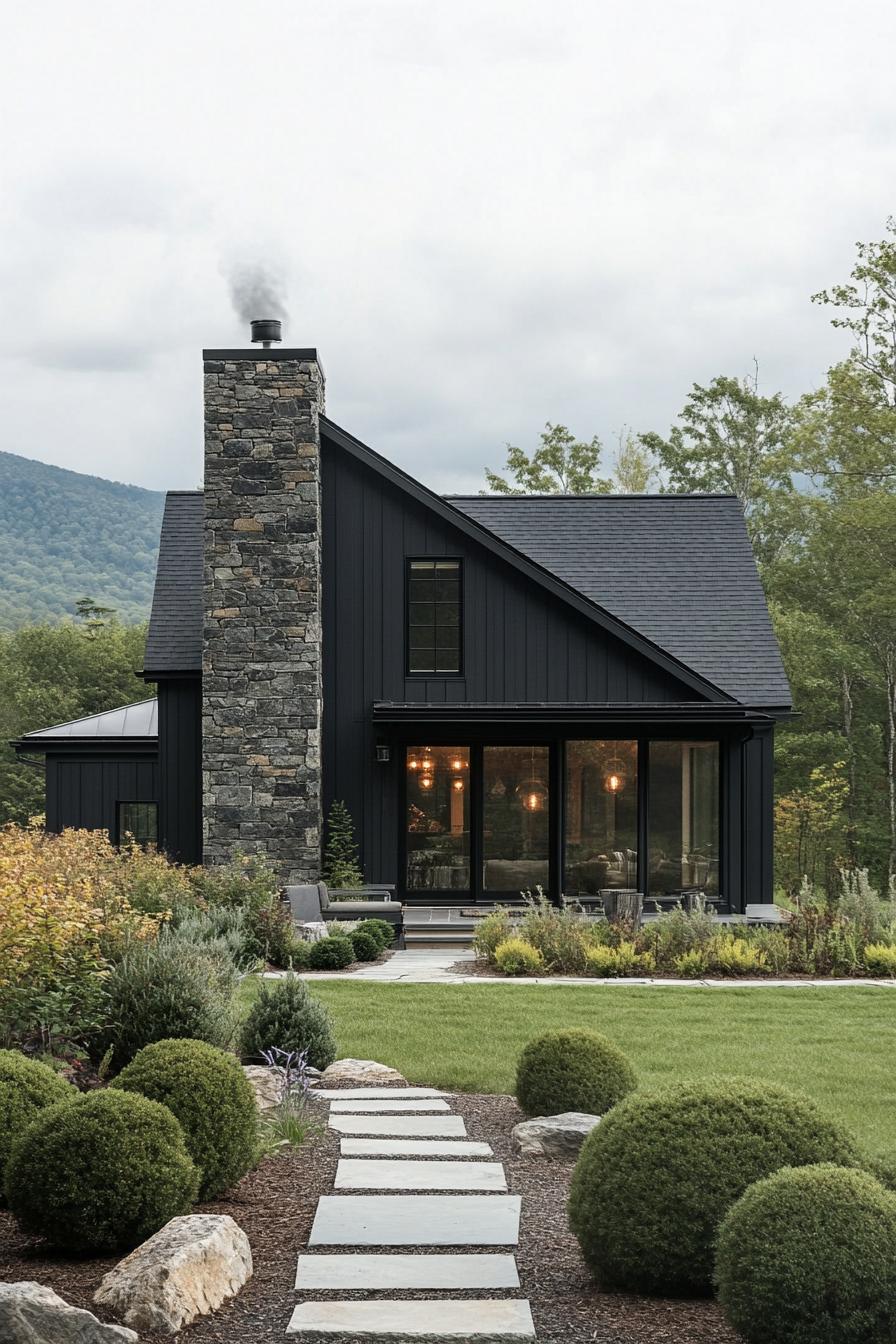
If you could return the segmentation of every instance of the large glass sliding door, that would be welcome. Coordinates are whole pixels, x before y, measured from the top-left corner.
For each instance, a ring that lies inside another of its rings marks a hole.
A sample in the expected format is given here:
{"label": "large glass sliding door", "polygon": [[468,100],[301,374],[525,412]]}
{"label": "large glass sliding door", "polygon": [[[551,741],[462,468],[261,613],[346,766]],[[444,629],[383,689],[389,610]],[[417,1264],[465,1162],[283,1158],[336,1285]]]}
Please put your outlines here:
{"label": "large glass sliding door", "polygon": [[675,895],[684,890],[699,890],[709,896],[719,895],[719,744],[707,741],[651,741],[649,748],[648,847],[647,899]]}
{"label": "large glass sliding door", "polygon": [[409,895],[431,892],[469,892],[471,883],[470,842],[470,747],[412,747],[406,749],[406,848],[407,862],[406,885]]}
{"label": "large glass sliding door", "polygon": [[566,742],[565,854],[565,891],[568,896],[595,894],[604,889],[636,889],[638,881],[638,754],[636,741],[601,741],[582,740]]}
{"label": "large glass sliding door", "polygon": [[545,746],[484,746],[483,752],[482,780],[483,784],[482,850],[483,858],[483,893],[487,897],[514,895],[541,886],[547,894],[549,887],[549,748]]}

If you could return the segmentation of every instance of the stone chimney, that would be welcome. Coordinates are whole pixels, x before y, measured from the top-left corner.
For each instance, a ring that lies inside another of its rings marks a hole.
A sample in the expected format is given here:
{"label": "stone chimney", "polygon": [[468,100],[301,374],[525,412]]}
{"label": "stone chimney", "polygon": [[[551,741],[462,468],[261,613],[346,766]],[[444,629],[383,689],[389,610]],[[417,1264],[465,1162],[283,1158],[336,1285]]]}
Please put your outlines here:
{"label": "stone chimney", "polygon": [[205,444],[204,527],[204,642],[202,699],[204,863],[214,865],[228,861],[236,850],[266,856],[284,883],[319,879],[322,823],[320,743],[322,714],[320,445],[319,418],[324,409],[324,376],[315,349],[204,350]]}

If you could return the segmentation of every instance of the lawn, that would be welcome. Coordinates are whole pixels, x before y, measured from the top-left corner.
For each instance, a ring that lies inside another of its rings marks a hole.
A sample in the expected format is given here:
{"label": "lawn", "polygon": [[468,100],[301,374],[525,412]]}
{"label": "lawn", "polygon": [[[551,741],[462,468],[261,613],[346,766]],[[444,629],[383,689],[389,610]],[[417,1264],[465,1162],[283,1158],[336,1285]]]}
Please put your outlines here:
{"label": "lawn", "polygon": [[489,985],[414,985],[321,981],[311,987],[332,1011],[341,1055],[376,1059],[396,1067],[412,1082],[472,1092],[512,1092],[516,1059],[524,1043],[539,1031],[566,1026],[588,1026],[604,1032],[629,1054],[644,1084],[722,1073],[765,1078],[802,1089],[844,1120],[872,1151],[896,1157],[896,993],[886,988],[676,988]]}

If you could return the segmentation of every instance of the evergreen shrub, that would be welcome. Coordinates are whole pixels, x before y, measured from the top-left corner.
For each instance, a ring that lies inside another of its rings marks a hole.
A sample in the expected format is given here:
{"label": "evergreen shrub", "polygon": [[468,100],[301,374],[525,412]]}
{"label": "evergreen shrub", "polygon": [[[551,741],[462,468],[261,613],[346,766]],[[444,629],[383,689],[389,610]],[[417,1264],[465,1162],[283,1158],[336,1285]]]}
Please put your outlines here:
{"label": "evergreen shrub", "polygon": [[336,1057],[336,1046],[330,1016],[324,1005],[311,995],[305,983],[291,972],[283,979],[262,981],[259,992],[243,1024],[240,1039],[240,1052],[244,1059],[259,1061],[272,1049],[288,1053],[305,1053],[306,1064],[323,1071]]}
{"label": "evergreen shrub", "polygon": [[22,1230],[78,1252],[133,1247],[155,1233],[172,1218],[187,1213],[197,1196],[199,1174],[187,1151],[182,1128],[169,1108],[147,1098],[108,1088],[41,1110],[14,1146],[6,1171],[6,1192],[9,1206]]}
{"label": "evergreen shrub", "polygon": [[163,1040],[144,1047],[114,1081],[114,1086],[164,1104],[172,1111],[183,1129],[188,1150],[200,1174],[200,1199],[213,1199],[232,1187],[252,1167],[257,1151],[258,1114],[253,1090],[235,1057],[198,1040]]}
{"label": "evergreen shrub", "polygon": [[513,976],[537,974],[544,966],[543,958],[539,950],[520,937],[510,937],[497,946],[494,957],[497,968],[505,974]]}
{"label": "evergreen shrub", "polygon": [[808,1099],[762,1081],[714,1080],[673,1086],[651,1093],[634,1093],[615,1107],[585,1141],[572,1179],[569,1208],[570,1222],[587,1264],[602,1287],[658,1294],[707,1293],[711,1287],[713,1248],[721,1219],[749,1185],[783,1167],[828,1162],[859,1166],[859,1155],[851,1137]]}
{"label": "evergreen shrub", "polygon": [[354,949],[348,935],[330,935],[312,943],[308,957],[308,968],[315,970],[336,970],[345,969],[354,959]]}
{"label": "evergreen shrub", "polygon": [[716,1284],[720,1302],[729,1320],[749,1344],[891,1344],[896,1337],[896,1196],[866,1172],[828,1165],[785,1169],[750,1186],[727,1214],[719,1230],[716,1258]]}
{"label": "evergreen shrub", "polygon": [[573,1028],[547,1032],[529,1042],[523,1050],[517,1068],[516,1091],[517,1099],[525,1114],[543,1116],[573,1111],[602,1116],[636,1086],[636,1078],[629,1060],[614,1044],[601,1034],[583,1029]]}
{"label": "evergreen shrub", "polygon": [[373,934],[361,929],[356,929],[351,931],[348,937],[353,950],[354,959],[360,962],[369,962],[377,959],[382,949],[381,943]]}
{"label": "evergreen shrub", "polygon": [[0,1191],[2,1187],[3,1174],[14,1143],[42,1108],[78,1098],[79,1094],[75,1088],[46,1065],[30,1059],[14,1050],[0,1050]]}

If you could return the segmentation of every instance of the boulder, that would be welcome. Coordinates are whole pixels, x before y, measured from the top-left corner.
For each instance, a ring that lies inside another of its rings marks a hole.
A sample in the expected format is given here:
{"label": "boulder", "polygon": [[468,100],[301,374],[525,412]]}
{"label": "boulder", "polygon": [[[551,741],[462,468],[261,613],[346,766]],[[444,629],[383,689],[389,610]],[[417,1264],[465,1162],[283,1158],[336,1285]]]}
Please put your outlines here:
{"label": "boulder", "polygon": [[280,1081],[277,1072],[268,1066],[260,1065],[243,1065],[243,1071],[253,1090],[259,1112],[264,1112],[273,1108],[280,1102]]}
{"label": "boulder", "polygon": [[5,1344],[136,1344],[138,1337],[134,1331],[120,1326],[104,1324],[88,1311],[71,1306],[52,1290],[35,1282],[0,1282],[0,1339]]}
{"label": "boulder", "polygon": [[194,1214],[175,1218],[123,1260],[104,1277],[92,1300],[135,1329],[173,1334],[198,1317],[210,1313],[239,1291],[252,1274],[252,1255],[247,1237],[235,1222],[227,1215]]}
{"label": "boulder", "polygon": [[568,1112],[552,1116],[536,1117],[516,1125],[512,1132],[514,1146],[521,1153],[527,1155],[573,1159],[577,1156],[586,1137],[600,1121],[600,1116],[584,1113]]}
{"label": "boulder", "polygon": [[321,1087],[378,1085],[387,1084],[405,1085],[407,1081],[397,1070],[375,1061],[348,1058],[335,1061],[325,1069],[320,1078]]}

